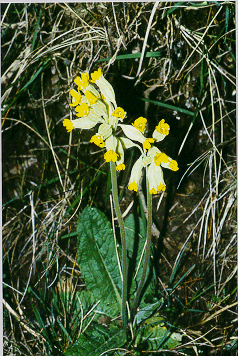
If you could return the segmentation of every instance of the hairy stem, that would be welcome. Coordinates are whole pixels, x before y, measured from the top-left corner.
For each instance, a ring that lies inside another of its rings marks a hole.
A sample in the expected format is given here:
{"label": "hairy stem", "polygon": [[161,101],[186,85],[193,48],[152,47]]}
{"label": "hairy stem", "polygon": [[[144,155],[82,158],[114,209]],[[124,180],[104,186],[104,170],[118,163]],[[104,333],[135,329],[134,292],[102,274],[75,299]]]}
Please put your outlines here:
{"label": "hairy stem", "polygon": [[145,283],[147,270],[150,258],[150,249],[151,241],[152,221],[152,194],[149,193],[149,188],[148,179],[146,184],[147,188],[147,239],[146,243],[145,256],[142,275],[135,297],[132,308],[131,318],[132,322],[134,318],[136,313],[136,309],[138,305],[139,299]]}
{"label": "hairy stem", "polygon": [[122,279],[123,277],[122,284],[123,282],[122,289],[122,319],[124,328],[126,329],[127,325],[127,314],[126,310],[127,292],[127,253],[126,240],[124,223],[121,212],[119,202],[118,194],[117,179],[116,170],[116,166],[114,162],[110,161],[111,180],[112,184],[112,193],[114,205],[120,229],[122,248]]}

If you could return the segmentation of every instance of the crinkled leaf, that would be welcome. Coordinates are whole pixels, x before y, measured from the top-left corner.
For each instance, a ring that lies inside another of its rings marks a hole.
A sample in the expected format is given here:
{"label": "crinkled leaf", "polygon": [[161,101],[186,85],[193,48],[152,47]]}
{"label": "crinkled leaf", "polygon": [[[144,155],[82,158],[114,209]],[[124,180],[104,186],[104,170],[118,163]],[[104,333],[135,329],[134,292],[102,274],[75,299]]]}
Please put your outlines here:
{"label": "crinkled leaf", "polygon": [[111,355],[110,349],[120,347],[126,342],[125,336],[125,332],[123,329],[111,324],[109,328],[104,327],[104,326],[97,323],[93,322],[87,329],[85,333],[81,334],[77,340],[66,352],[65,356],[98,356],[105,352],[105,355]]}
{"label": "crinkled leaf", "polygon": [[167,328],[163,318],[158,316],[149,318],[145,321],[143,326],[139,330],[137,334],[135,344],[138,345],[146,342],[148,350],[155,350],[166,349],[171,349],[181,344],[183,333],[173,332],[171,333]]}
{"label": "crinkled leaf", "polygon": [[78,246],[79,252],[78,261],[83,278],[86,284],[87,289],[91,292],[96,301],[101,300],[96,309],[111,317],[115,317],[118,316],[121,310],[121,278],[116,253],[113,233],[111,225],[104,214],[95,208],[86,207],[82,213],[81,213],[77,229],[78,239]]}

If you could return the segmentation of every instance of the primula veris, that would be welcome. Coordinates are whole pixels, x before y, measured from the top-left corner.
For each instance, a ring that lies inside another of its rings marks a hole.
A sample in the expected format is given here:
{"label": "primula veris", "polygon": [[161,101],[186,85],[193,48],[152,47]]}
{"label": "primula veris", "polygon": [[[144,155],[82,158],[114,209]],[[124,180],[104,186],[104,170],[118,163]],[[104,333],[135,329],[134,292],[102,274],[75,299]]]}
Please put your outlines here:
{"label": "primula veris", "polygon": [[166,124],[164,119],[162,119],[156,127],[153,133],[153,135],[152,137],[158,142],[162,140],[169,134],[170,127],[167,123]]}
{"label": "primula veris", "polygon": [[[121,124],[126,117],[126,113],[124,109],[117,106],[114,91],[111,85],[104,77],[101,68],[91,74],[91,79],[87,72],[81,74],[81,77],[75,78],[74,82],[78,87],[78,91],[71,89],[70,93],[73,99],[70,106],[74,107],[77,118],[73,120],[65,119],[63,123],[69,133],[75,128],[84,129],[93,129],[98,123],[98,132],[91,137],[90,142],[101,148],[105,148],[106,152],[103,157],[107,163],[111,161],[116,163],[116,170],[120,171],[125,169],[124,158],[124,151],[129,148],[134,147],[139,148],[141,155],[132,168],[128,186],[129,190],[137,191],[141,180],[143,169],[145,168],[148,181],[150,194],[155,194],[160,191],[164,191],[166,187],[163,177],[162,167],[175,171],[179,170],[177,162],[158,149],[155,144],[163,140],[169,133],[170,128],[164,119],[160,120],[153,133],[152,137],[146,138],[144,134],[146,127],[147,119],[142,116],[135,120],[132,125]],[[116,136],[117,128],[121,128],[126,137],[120,137]]]}
{"label": "primula veris", "polygon": [[104,155],[104,160],[105,158],[106,162],[110,162],[111,161],[116,162],[117,160],[118,154],[113,151],[114,150],[111,150],[107,151]]}
{"label": "primula veris", "polygon": [[67,132],[71,132],[72,131],[74,127],[72,121],[68,119],[65,119],[63,122],[63,126],[65,126],[67,131]]}
{"label": "primula veris", "polygon": [[80,105],[75,108],[76,113],[77,112],[76,116],[80,117],[87,116],[89,113],[89,105],[86,103],[81,103]]}
{"label": "primula veris", "polygon": [[155,140],[152,138],[147,138],[143,143],[143,147],[146,151],[147,150],[151,147],[151,143],[154,143]]}
{"label": "primula veris", "polygon": [[76,77],[74,81],[77,86],[78,84],[78,88],[82,90],[87,88],[86,87],[88,86],[89,82],[89,74],[87,72],[83,72],[85,73],[82,73],[81,77]]}
{"label": "primula veris", "polygon": [[101,93],[107,102],[111,102],[114,106],[115,109],[117,107],[116,103],[114,90],[110,83],[105,79],[100,68],[98,70],[92,73],[91,74],[92,82],[96,84],[99,88],[101,92]]}
{"label": "primula veris", "polygon": [[147,121],[147,119],[143,117],[140,117],[133,122],[135,123],[132,123],[133,126],[141,132],[144,133]]}
{"label": "primula veris", "polygon": [[81,100],[81,96],[80,92],[76,92],[73,88],[71,91],[70,89],[70,94],[73,98],[74,99],[72,103],[68,104],[71,106],[75,106],[79,105],[79,104]]}
{"label": "primula veris", "polygon": [[126,112],[121,107],[117,107],[117,109],[112,112],[112,116],[116,117],[117,118],[124,119],[126,115]]}
{"label": "primula veris", "polygon": [[93,135],[91,138],[90,142],[93,143],[102,148],[105,146],[105,143],[102,136],[101,135],[97,133],[98,134]]}
{"label": "primula veris", "polygon": [[141,177],[142,177],[142,170],[144,167],[142,156],[141,156],[135,163],[132,168],[131,175],[129,180],[128,189],[137,192],[138,190],[139,185]]}

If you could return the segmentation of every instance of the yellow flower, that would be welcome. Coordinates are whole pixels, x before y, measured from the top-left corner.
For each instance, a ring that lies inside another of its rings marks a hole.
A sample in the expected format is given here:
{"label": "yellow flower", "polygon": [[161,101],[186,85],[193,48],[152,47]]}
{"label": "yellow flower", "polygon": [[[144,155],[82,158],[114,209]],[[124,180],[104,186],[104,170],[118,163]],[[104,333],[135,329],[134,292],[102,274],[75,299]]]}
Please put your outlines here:
{"label": "yellow flower", "polygon": [[147,150],[151,147],[151,143],[154,143],[154,139],[152,138],[147,138],[143,143],[143,147],[146,151]]}
{"label": "yellow flower", "polygon": [[81,74],[81,79],[80,77],[76,77],[74,80],[75,84],[81,89],[85,89],[89,83],[89,74],[86,72],[85,72]]}
{"label": "yellow flower", "polygon": [[158,166],[160,166],[162,162],[167,163],[169,160],[168,156],[164,153],[160,152],[162,153],[157,153],[155,157],[154,158],[155,164]]}
{"label": "yellow flower", "polygon": [[167,168],[172,170],[175,171],[179,170],[178,163],[174,160],[165,154],[166,153],[159,152],[154,156],[154,161],[156,166],[162,166],[163,168]]}
{"label": "yellow flower", "polygon": [[81,95],[78,91],[77,93],[73,88],[71,91],[70,89],[70,94],[73,98],[74,99],[72,103],[69,104],[69,106],[75,106],[79,105],[79,104],[81,100]]}
{"label": "yellow flower", "polygon": [[152,194],[156,194],[157,192],[163,190],[164,192],[166,188],[163,177],[163,172],[161,166],[155,166],[157,165],[153,162],[148,166],[147,175],[149,186],[149,193]]}
{"label": "yellow flower", "polygon": [[163,118],[159,123],[157,127],[156,125],[156,130],[160,133],[166,135],[170,134],[169,133],[170,126],[166,123],[165,124],[165,120]]}
{"label": "yellow flower", "polygon": [[119,107],[117,107],[117,109],[113,111],[112,116],[115,116],[113,117],[124,119],[126,115],[126,113],[123,108]]}
{"label": "yellow flower", "polygon": [[165,184],[161,183],[158,185],[157,186],[157,191],[165,191],[166,189],[166,188]]}
{"label": "yellow flower", "polygon": [[162,141],[169,133],[170,127],[167,123],[166,124],[164,119],[162,119],[156,127],[154,131],[152,136],[157,142]]}
{"label": "yellow flower", "polygon": [[65,125],[67,132],[71,132],[72,131],[74,127],[72,121],[71,121],[68,119],[64,119],[63,124],[64,127]]}
{"label": "yellow flower", "polygon": [[90,105],[92,105],[96,103],[98,99],[96,96],[89,91],[87,91],[86,90],[85,95]]}
{"label": "yellow flower", "polygon": [[102,136],[100,134],[96,134],[92,136],[90,142],[91,143],[93,143],[102,148],[105,146],[105,143]]}
{"label": "yellow flower", "polygon": [[157,190],[155,188],[151,188],[149,191],[150,194],[157,194]]}
{"label": "yellow flower", "polygon": [[107,151],[104,155],[104,160],[105,158],[106,162],[110,162],[111,161],[115,162],[117,161],[117,157],[119,156],[117,153],[112,150]]}
{"label": "yellow flower", "polygon": [[169,164],[169,168],[174,171],[180,170],[179,169],[177,161],[173,160],[171,160]]}
{"label": "yellow flower", "polygon": [[141,132],[143,133],[144,132],[147,121],[147,119],[142,117],[138,117],[140,118],[136,119],[132,125],[136,128]]}
{"label": "yellow flower", "polygon": [[138,190],[139,183],[142,175],[142,171],[144,167],[142,155],[134,164],[132,168],[130,177],[128,187],[129,190],[133,190],[137,192]]}
{"label": "yellow flower", "polygon": [[[104,100],[107,104],[109,107],[109,117],[116,106],[117,107],[114,90],[110,83],[104,78],[102,73],[101,69],[99,69],[93,73],[91,73],[92,82],[96,84],[100,90],[100,91],[103,96]],[[113,105],[113,110],[111,110],[111,108],[110,104]]]}
{"label": "yellow flower", "polygon": [[102,77],[102,72],[100,68],[96,71],[93,72],[95,73],[91,73],[92,82],[95,82],[97,80],[101,77]]}
{"label": "yellow flower", "polygon": [[125,170],[125,164],[121,163],[122,164],[118,164],[116,167],[117,172],[118,171]]}
{"label": "yellow flower", "polygon": [[89,107],[87,103],[82,103],[82,104],[76,107],[75,110],[77,112],[76,116],[81,117],[85,116],[89,114]]}
{"label": "yellow flower", "polygon": [[137,192],[138,190],[138,184],[134,181],[128,185],[128,188],[129,190]]}

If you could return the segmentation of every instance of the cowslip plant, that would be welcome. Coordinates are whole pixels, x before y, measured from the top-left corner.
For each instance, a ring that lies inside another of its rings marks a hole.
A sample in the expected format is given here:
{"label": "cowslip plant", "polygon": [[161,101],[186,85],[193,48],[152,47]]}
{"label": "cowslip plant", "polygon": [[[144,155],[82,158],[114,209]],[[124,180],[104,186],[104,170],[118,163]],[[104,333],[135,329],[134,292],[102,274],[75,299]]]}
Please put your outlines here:
{"label": "cowslip plant", "polygon": [[[144,134],[147,126],[147,118],[139,117],[130,125],[124,123],[127,114],[123,108],[117,106],[114,89],[99,69],[89,75],[86,71],[74,79],[77,89],[69,90],[73,100],[69,105],[74,108],[77,118],[73,120],[65,119],[63,123],[69,133],[75,129],[90,130],[97,127],[97,132],[91,136],[90,142],[104,150],[104,160],[110,163],[112,194],[115,209],[119,225],[121,238],[121,247],[115,242],[111,228],[102,213],[93,208],[88,208],[81,214],[78,227],[80,264],[82,275],[86,281],[87,287],[94,297],[102,298],[99,304],[99,312],[116,316],[119,304],[121,307],[121,314],[123,327],[126,335],[128,323],[128,312],[131,325],[136,323],[136,312],[144,285],[145,285],[150,257],[152,217],[152,195],[165,190],[166,186],[164,181],[162,167],[175,171],[179,170],[177,162],[158,149],[155,145],[163,140],[169,133],[170,128],[164,119],[160,120],[151,137],[146,138]],[[124,155],[125,150],[134,146],[140,150],[140,156],[133,164],[128,184],[128,189],[137,192],[144,170],[146,174],[147,204],[147,230],[145,242],[145,252],[140,251],[144,256],[144,263],[137,266],[140,270],[140,277],[130,313],[130,300],[128,300],[128,257],[127,241],[131,244],[120,209],[118,194],[117,175],[121,170],[125,170]],[[121,276],[117,261],[122,260]],[[87,250],[88,245],[92,246],[92,250]],[[121,339],[117,346],[125,341]],[[116,248],[113,252],[113,243]],[[100,275],[96,273],[100,269]],[[118,132],[125,135],[118,135]]]}

